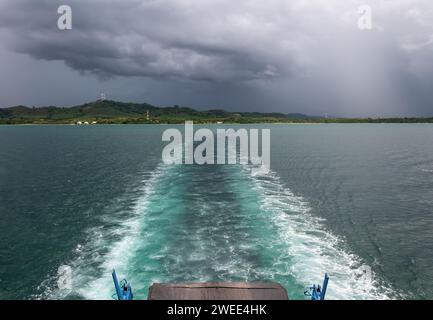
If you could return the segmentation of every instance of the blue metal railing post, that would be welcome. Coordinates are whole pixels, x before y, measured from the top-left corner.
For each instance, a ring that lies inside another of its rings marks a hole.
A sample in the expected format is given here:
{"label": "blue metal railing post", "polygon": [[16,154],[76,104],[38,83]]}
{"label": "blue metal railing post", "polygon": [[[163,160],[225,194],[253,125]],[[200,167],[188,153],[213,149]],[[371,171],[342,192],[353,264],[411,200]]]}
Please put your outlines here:
{"label": "blue metal railing post", "polygon": [[326,272],[325,275],[325,276],[323,284],[321,293],[320,298],[320,300],[325,300],[325,296],[327,289],[329,278]]}
{"label": "blue metal railing post", "polygon": [[116,295],[117,293],[118,300],[122,300],[122,295],[120,287],[118,281],[116,273],[114,269],[113,268],[112,275],[116,291]]}

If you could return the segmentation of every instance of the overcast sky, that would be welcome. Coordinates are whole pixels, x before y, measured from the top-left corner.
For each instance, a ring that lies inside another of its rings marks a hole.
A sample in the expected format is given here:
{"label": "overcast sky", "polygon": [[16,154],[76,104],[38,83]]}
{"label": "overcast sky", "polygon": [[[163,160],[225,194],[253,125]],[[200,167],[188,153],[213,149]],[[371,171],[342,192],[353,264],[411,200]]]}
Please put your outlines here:
{"label": "overcast sky", "polygon": [[[355,116],[433,116],[433,0],[150,0],[0,0],[0,106],[23,105],[55,105],[68,106],[94,100],[104,91],[111,100],[146,102],[162,106],[178,104],[202,109],[221,108],[228,110],[294,112],[318,115]],[[66,4],[72,8],[72,30],[62,31],[57,28],[58,6]],[[373,30],[360,30],[358,26],[360,5],[368,5],[372,8]]]}

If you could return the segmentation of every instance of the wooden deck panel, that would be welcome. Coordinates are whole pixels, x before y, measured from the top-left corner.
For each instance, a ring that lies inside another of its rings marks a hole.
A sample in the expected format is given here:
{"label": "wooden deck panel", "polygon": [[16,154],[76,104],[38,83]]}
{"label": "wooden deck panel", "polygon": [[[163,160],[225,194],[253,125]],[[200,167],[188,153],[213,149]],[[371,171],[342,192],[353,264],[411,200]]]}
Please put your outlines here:
{"label": "wooden deck panel", "polygon": [[148,300],[288,300],[287,291],[281,285],[274,283],[268,283],[222,282],[208,282],[206,283],[190,283],[168,284],[153,284],[150,288],[148,296]]}

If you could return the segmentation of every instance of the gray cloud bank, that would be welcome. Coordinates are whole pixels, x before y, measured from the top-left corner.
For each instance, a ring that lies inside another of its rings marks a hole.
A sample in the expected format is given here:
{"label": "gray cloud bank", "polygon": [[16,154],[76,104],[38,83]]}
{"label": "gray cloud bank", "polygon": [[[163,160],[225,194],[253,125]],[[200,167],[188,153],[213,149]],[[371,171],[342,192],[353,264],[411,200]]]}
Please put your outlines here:
{"label": "gray cloud bank", "polygon": [[[426,0],[378,0],[374,1],[340,0],[319,1],[287,0],[256,1],[252,0],[117,0],[66,0],[1,0],[0,5],[0,46],[7,50],[28,55],[38,60],[49,61],[63,61],[70,69],[78,71],[84,76],[121,82],[133,77],[140,81],[162,81],[176,92],[180,87],[192,94],[184,102],[218,101],[223,107],[230,106],[240,109],[276,109],[280,111],[306,111],[318,114],[326,112],[344,115],[419,115],[433,115],[433,94],[431,88],[433,77],[433,2]],[[57,7],[63,4],[71,5],[73,12],[73,31],[61,31],[57,29]],[[373,31],[362,31],[357,28],[358,6],[369,3],[373,10]],[[213,90],[224,96],[227,91],[227,96],[216,99]],[[0,67],[12,62],[1,60]],[[17,63],[17,71],[24,72]]]}

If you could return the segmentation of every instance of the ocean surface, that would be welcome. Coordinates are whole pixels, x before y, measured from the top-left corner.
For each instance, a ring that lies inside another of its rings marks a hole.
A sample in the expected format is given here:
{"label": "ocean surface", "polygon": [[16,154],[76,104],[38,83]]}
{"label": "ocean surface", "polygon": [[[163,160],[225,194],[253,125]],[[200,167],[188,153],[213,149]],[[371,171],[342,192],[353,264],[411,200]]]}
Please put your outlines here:
{"label": "ocean surface", "polygon": [[[313,283],[320,283],[326,271],[330,276],[328,299],[433,299],[433,126],[426,124],[322,124],[318,125],[255,125],[248,128],[271,128],[271,172],[254,171],[246,165],[163,165],[161,159],[162,148],[161,135],[168,125],[58,126],[0,126],[0,299],[112,299],[111,269],[116,268],[118,275],[132,283],[135,298],[146,299],[149,285],[155,282],[211,281],[277,281],[285,286],[291,299],[306,299],[302,293]],[[68,287],[59,286],[59,269],[67,267]]]}

